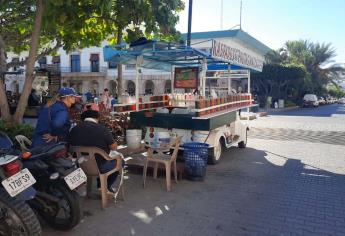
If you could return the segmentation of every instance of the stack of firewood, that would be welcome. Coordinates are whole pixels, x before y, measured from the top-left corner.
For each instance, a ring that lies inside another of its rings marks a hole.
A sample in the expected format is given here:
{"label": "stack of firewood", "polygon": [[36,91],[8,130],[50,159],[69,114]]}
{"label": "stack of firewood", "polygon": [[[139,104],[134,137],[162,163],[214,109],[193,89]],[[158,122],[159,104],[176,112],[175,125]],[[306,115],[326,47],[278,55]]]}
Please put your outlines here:
{"label": "stack of firewood", "polygon": [[[129,122],[129,118],[128,114],[125,113],[121,114],[111,115],[109,110],[104,109],[100,109],[100,114],[99,123],[105,125],[110,130],[113,135],[114,138],[118,144],[124,144],[125,142],[125,132],[128,127]],[[84,110],[78,107],[73,107],[70,111],[70,117],[71,121],[77,123],[78,125],[81,121],[81,115],[83,111]]]}
{"label": "stack of firewood", "polygon": [[120,114],[110,115],[109,111],[102,110],[104,111],[100,111],[100,117],[99,122],[109,128],[114,138],[118,144],[125,144],[125,132],[128,127],[129,119],[128,114],[124,113],[125,114]]}

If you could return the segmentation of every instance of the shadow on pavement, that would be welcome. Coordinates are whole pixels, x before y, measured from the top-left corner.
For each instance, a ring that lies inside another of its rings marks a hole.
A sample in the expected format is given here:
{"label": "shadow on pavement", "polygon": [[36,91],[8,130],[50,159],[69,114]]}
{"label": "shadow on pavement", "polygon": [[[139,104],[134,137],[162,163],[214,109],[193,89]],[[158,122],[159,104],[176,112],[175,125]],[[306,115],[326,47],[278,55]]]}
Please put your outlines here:
{"label": "shadow on pavement", "polygon": [[335,104],[331,104],[333,105],[326,105],[315,108],[302,108],[291,110],[282,111],[274,112],[269,112],[270,117],[271,116],[303,116],[322,117],[341,116],[345,116],[345,105]]}
{"label": "shadow on pavement", "polygon": [[232,148],[225,152],[220,163],[214,166],[208,166],[207,175],[204,182],[181,181],[177,184],[173,184],[171,192],[166,192],[164,185],[164,176],[155,181],[149,175],[146,189],[142,188],[141,176],[130,173],[127,174],[129,178],[126,182],[126,201],[110,206],[104,211],[100,210],[100,201],[84,199],[84,211],[88,212],[89,216],[85,216],[83,222],[73,230],[69,232],[56,232],[46,227],[45,235],[292,235],[319,235],[345,233],[345,176],[322,170],[305,164],[297,159],[262,150],[250,148],[242,149]]}

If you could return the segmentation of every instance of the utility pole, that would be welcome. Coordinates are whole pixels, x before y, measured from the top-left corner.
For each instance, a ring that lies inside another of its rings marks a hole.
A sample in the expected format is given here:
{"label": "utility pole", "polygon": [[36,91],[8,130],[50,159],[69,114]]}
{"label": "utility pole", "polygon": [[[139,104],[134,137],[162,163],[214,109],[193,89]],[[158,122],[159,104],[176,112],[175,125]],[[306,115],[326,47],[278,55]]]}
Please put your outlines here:
{"label": "utility pole", "polygon": [[223,29],[223,0],[221,0],[221,16],[220,27],[222,31]]}
{"label": "utility pole", "polygon": [[240,7],[240,30],[242,30],[242,0],[241,0]]}
{"label": "utility pole", "polygon": [[191,32],[192,16],[192,10],[193,0],[189,0],[189,5],[188,20],[188,26],[187,41],[187,46],[190,46],[191,42]]}

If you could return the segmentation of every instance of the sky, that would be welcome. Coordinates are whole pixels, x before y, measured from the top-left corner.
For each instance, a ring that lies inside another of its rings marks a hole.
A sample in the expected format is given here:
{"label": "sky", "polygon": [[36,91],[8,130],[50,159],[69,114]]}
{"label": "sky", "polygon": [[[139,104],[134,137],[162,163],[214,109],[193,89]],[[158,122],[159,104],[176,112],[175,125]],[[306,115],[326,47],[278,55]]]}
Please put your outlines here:
{"label": "sky", "polygon": [[[333,60],[338,63],[345,63],[345,0],[242,0],[242,29],[272,49],[277,49],[283,46],[286,41],[302,39],[322,43],[331,43],[337,55]],[[223,23],[221,26],[221,4],[222,0],[193,0],[192,27],[192,32],[196,32],[220,30],[226,30],[240,24],[240,4],[241,0],[223,0]],[[185,10],[180,13],[180,21],[176,28],[182,33],[186,33],[188,26],[188,0],[184,0],[185,4]]]}

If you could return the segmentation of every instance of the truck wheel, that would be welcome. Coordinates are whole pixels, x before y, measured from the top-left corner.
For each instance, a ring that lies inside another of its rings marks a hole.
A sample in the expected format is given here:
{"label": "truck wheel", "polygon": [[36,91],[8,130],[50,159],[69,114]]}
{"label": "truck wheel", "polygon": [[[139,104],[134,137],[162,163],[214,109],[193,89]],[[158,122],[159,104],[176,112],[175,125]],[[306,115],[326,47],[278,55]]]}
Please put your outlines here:
{"label": "truck wheel", "polygon": [[222,151],[223,146],[221,140],[219,140],[218,144],[213,148],[209,159],[209,164],[210,164],[214,165],[218,163],[221,157]]}
{"label": "truck wheel", "polygon": [[248,132],[246,129],[245,139],[242,141],[238,143],[238,147],[241,148],[246,148],[247,140],[247,132]]}

